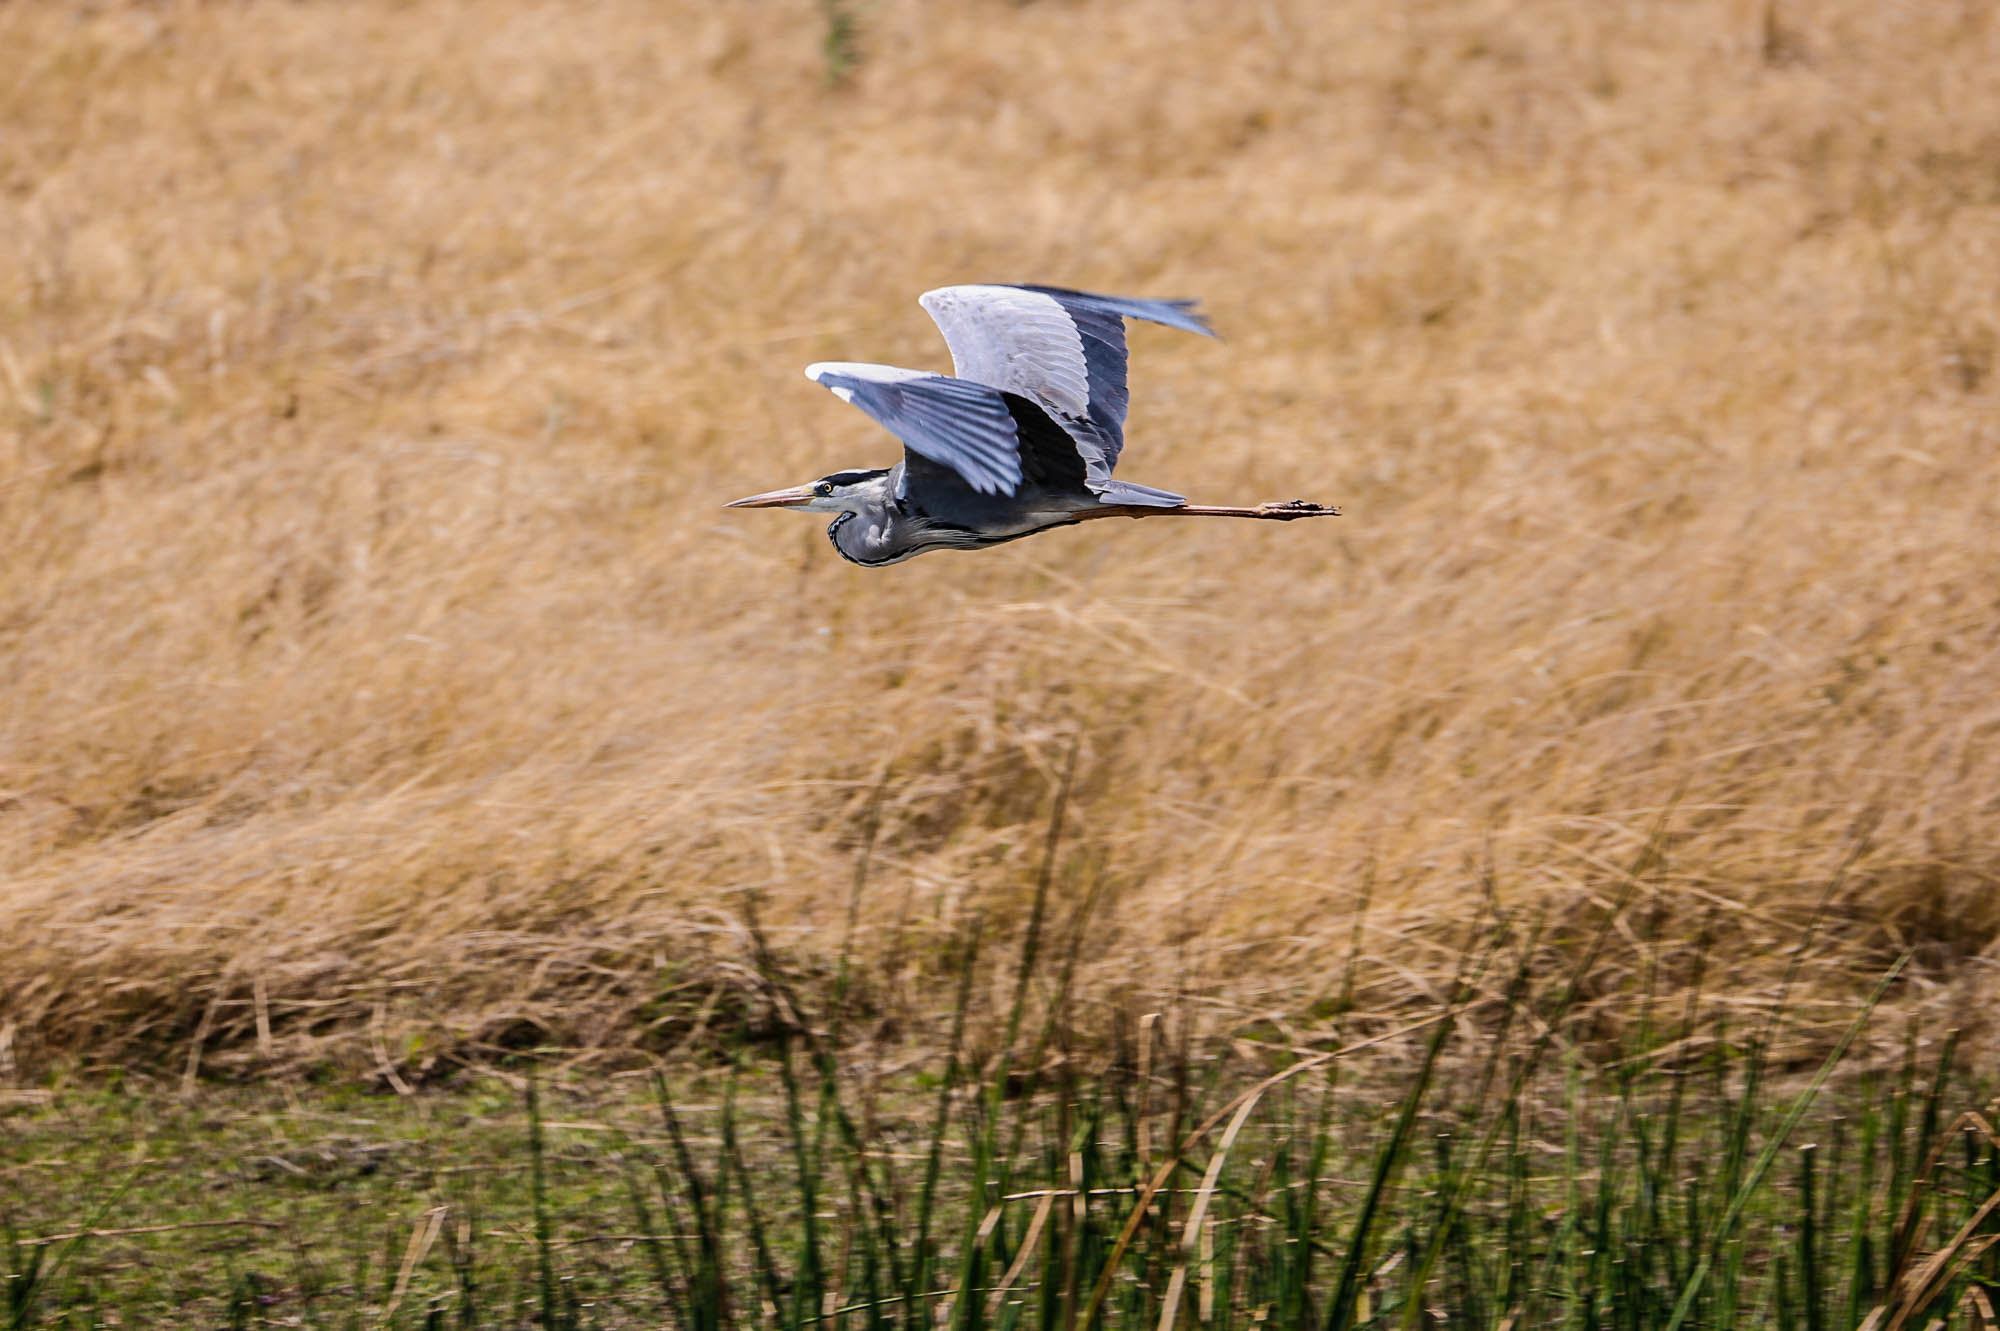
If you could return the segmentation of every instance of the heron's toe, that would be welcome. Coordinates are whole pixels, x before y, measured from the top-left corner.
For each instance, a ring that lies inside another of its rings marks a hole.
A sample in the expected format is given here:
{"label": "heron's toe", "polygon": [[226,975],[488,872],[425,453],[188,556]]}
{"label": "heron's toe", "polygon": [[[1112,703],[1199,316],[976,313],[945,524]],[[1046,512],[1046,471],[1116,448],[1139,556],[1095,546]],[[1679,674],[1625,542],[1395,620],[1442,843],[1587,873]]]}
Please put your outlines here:
{"label": "heron's toe", "polygon": [[1294,500],[1270,503],[1263,506],[1263,511],[1274,517],[1286,519],[1310,516],[1339,515],[1338,508],[1300,499]]}

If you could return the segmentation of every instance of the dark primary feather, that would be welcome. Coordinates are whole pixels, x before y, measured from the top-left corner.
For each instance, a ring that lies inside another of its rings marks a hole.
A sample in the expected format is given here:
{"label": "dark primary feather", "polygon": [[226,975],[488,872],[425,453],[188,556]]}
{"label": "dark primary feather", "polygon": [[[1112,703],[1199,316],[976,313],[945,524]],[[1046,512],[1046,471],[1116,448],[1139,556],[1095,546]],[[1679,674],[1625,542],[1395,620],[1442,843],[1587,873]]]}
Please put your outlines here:
{"label": "dark primary feather", "polygon": [[1058,299],[1074,315],[1078,309],[1090,309],[1113,315],[1144,320],[1213,338],[1214,332],[1206,317],[1197,311],[1198,302],[1194,300],[1154,300],[1110,296],[1051,285],[1019,284],[1020,289],[1038,292]]}
{"label": "dark primary feather", "polygon": [[1031,488],[1054,494],[1079,496],[1086,494],[1087,469],[1075,439],[1034,402],[1013,393],[1002,393],[1002,398],[1015,424],[1024,490]]}

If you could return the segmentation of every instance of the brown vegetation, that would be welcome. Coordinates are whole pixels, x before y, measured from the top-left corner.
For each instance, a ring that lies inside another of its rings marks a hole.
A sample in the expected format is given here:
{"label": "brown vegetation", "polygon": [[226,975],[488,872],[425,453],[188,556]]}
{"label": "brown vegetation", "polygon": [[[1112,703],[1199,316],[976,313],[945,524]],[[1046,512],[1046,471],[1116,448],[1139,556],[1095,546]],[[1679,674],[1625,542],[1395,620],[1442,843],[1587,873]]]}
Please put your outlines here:
{"label": "brown vegetation", "polygon": [[[948,1003],[940,946],[975,911],[1017,920],[1069,738],[1081,745],[1062,891],[1107,893],[1076,981],[1085,995],[1137,1004],[1184,985],[1233,1014],[1310,1013],[1358,935],[1364,1005],[1424,1001],[1484,900],[1567,915],[1614,890],[1664,817],[1667,843],[1627,942],[1715,931],[1715,960],[1753,998],[1850,859],[1810,958],[1815,991],[1834,996],[1915,944],[1918,998],[1978,994],[2000,929],[2000,613],[1994,480],[2000,445],[2000,23],[1988,4],[1555,4],[1080,3],[868,4],[852,79],[828,85],[819,6],[766,4],[0,6],[0,480],[0,1059],[110,1058],[143,1045],[248,1057],[333,1051],[418,1068],[420,1051],[546,1039],[587,1050],[664,1038],[747,959],[742,904],[754,894],[775,946],[808,964],[836,950],[866,808],[880,795],[881,830],[856,944],[877,1002],[920,1017]],[[946,364],[916,294],[954,280],[1031,280],[1205,301],[1223,341],[1137,331],[1129,475],[1213,503],[1308,496],[1346,506],[1333,524],[1094,524],[994,550],[864,572],[836,560],[817,521],[719,510],[732,497],[894,456],[893,441],[797,373],[820,357]]]}

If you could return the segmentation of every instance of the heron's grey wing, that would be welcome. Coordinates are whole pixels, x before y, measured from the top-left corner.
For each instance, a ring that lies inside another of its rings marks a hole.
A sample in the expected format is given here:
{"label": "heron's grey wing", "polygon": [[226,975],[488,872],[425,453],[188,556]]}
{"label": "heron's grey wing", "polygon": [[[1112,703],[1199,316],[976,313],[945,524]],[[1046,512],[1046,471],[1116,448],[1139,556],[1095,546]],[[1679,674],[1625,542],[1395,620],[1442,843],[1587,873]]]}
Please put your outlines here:
{"label": "heron's grey wing", "polygon": [[1055,287],[975,284],[938,288],[919,298],[944,335],[958,376],[1025,396],[1055,417],[1075,438],[1096,485],[1108,480],[1122,447],[1122,432],[1129,402],[1124,318],[1138,318],[1206,335],[1213,334],[1190,301],[1134,300]]}
{"label": "heron's grey wing", "polygon": [[1003,393],[986,385],[920,371],[860,363],[817,363],[806,368],[807,376],[859,408],[897,436],[910,452],[950,469],[981,494],[1015,494],[1023,480],[1020,435]]}
{"label": "heron's grey wing", "polygon": [[1077,327],[1091,382],[1091,418],[1111,430],[1117,447],[1122,445],[1122,431],[1129,403],[1124,318],[1139,319],[1206,336],[1215,336],[1205,318],[1195,311],[1196,302],[1189,300],[1146,300],[1107,296],[1057,287],[1029,285],[1018,289],[1057,300]]}

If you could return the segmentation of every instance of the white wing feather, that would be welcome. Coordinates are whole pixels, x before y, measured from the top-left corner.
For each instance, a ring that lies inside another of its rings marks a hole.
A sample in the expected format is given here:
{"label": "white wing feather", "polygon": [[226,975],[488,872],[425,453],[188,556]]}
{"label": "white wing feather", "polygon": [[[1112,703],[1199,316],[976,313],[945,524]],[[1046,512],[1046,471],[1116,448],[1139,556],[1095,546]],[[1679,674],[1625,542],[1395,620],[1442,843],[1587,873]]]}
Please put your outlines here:
{"label": "white wing feather", "polygon": [[[804,372],[807,378],[819,383],[824,375],[830,374],[887,384],[934,377],[932,372],[868,363],[840,362],[820,362],[807,366]],[[843,402],[853,403],[854,391],[845,387],[830,386],[830,391]]]}

